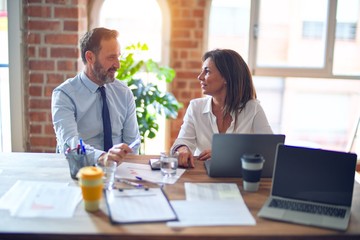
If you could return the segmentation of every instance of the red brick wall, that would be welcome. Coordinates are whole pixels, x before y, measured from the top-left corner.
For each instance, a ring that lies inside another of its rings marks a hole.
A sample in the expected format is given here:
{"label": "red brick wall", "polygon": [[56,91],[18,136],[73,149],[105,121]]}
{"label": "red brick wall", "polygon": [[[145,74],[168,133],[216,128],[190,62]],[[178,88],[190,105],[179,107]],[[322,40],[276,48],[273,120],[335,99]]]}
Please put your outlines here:
{"label": "red brick wall", "polygon": [[54,152],[56,144],[55,134],[53,129],[51,115],[51,94],[53,89],[67,78],[73,76],[78,72],[78,60],[79,56],[78,43],[80,36],[86,31],[87,23],[87,0],[66,1],[64,0],[23,0],[24,14],[24,40],[25,66],[27,69],[25,76],[25,98],[27,131],[28,133],[26,151],[37,152]]}
{"label": "red brick wall", "polygon": [[[23,0],[24,12],[24,54],[26,73],[24,79],[25,87],[25,112],[27,135],[27,151],[34,152],[54,152],[56,141],[51,118],[51,96],[52,90],[66,79],[75,75],[82,67],[79,59],[80,55],[78,45],[79,39],[87,29],[88,0]],[[183,115],[190,99],[201,96],[200,86],[196,78],[201,67],[201,58],[203,51],[205,5],[211,1],[205,0],[167,0],[171,11],[171,23],[170,66],[176,70],[177,75],[172,85],[172,91],[178,100],[184,104],[184,108],[180,112],[177,120],[170,120],[171,132],[169,142],[170,146],[176,138],[182,122]]]}
{"label": "red brick wall", "polygon": [[170,122],[171,135],[170,144],[171,146],[178,134],[184,114],[190,100],[201,96],[201,91],[199,82],[197,79],[201,66],[201,57],[203,53],[204,31],[204,17],[206,4],[211,1],[203,0],[168,0],[171,11],[171,57],[170,55],[171,65],[176,71],[176,77],[172,84],[172,92],[178,100],[184,104],[184,108],[180,111],[177,119]]}

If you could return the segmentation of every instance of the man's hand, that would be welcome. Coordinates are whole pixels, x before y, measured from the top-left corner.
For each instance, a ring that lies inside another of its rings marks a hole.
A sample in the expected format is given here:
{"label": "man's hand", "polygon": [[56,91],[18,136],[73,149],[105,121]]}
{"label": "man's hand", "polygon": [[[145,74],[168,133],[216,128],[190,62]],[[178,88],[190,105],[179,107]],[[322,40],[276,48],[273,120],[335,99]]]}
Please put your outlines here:
{"label": "man's hand", "polygon": [[132,153],[132,149],[126,144],[125,143],[121,143],[116,145],[109,149],[107,153],[102,154],[99,158],[99,162],[102,163],[106,162],[107,160],[111,160],[115,161],[119,165],[120,163],[125,157],[128,153]]}

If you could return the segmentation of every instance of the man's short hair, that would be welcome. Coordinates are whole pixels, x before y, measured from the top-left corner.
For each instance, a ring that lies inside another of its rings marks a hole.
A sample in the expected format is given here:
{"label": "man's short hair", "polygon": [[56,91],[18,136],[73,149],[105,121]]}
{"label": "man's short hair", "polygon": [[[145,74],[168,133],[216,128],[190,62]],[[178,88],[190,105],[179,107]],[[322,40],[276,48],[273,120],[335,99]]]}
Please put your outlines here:
{"label": "man's short hair", "polygon": [[95,28],[85,33],[85,34],[81,39],[80,41],[81,57],[84,64],[88,63],[87,62],[85,56],[86,51],[91,51],[97,55],[101,49],[101,48],[100,44],[101,40],[105,39],[107,40],[112,38],[117,39],[119,33],[115,30],[113,30],[105,28]]}

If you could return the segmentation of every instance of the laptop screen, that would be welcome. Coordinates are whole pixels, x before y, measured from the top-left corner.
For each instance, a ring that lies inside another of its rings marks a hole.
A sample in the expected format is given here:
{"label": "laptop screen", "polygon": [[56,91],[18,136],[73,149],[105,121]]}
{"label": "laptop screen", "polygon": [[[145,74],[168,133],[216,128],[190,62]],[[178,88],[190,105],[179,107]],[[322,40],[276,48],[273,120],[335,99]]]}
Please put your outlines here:
{"label": "laptop screen", "polygon": [[330,204],[351,206],[353,188],[356,163],[356,154],[349,153],[307,148],[284,145],[279,145],[277,151],[276,166],[273,179],[272,195],[275,196]]}

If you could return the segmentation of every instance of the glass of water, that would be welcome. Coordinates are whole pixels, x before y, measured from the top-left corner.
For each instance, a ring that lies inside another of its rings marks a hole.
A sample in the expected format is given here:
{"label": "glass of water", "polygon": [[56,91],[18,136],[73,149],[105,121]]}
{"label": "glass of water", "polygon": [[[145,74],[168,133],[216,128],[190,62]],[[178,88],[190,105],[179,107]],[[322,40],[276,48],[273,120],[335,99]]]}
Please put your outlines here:
{"label": "glass of water", "polygon": [[115,161],[109,160],[102,164],[99,164],[98,167],[102,168],[103,172],[104,172],[103,179],[104,187],[105,189],[109,189],[113,188],[115,180],[115,173],[117,168],[117,164]]}
{"label": "glass of water", "polygon": [[165,152],[161,152],[160,157],[160,168],[163,175],[163,176],[168,177],[172,177],[176,175],[176,173],[178,166],[178,152],[173,153]]}

